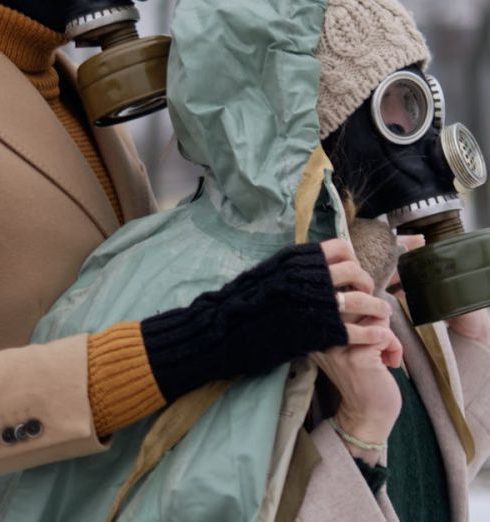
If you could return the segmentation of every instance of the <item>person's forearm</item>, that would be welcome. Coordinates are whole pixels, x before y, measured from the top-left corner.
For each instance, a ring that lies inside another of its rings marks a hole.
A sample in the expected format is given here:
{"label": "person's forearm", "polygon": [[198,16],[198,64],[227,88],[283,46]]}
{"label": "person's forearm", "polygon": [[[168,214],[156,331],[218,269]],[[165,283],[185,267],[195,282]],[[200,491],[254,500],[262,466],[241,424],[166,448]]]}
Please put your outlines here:
{"label": "person's forearm", "polygon": [[218,291],[203,294],[187,307],[166,312],[140,322],[122,323],[89,338],[89,392],[97,434],[104,436],[149,415],[180,396],[210,381],[233,378],[239,375],[256,375],[310,352],[347,342],[347,335],[339,313],[329,272],[320,246],[311,244],[285,249],[256,267],[242,274]]}
{"label": "person's forearm", "polygon": [[[365,445],[371,444],[380,446],[385,445],[389,435],[389,431],[380,423],[375,422],[371,423],[354,419],[345,414],[342,410],[339,410],[335,424],[339,427],[341,432],[352,436],[354,440],[363,441]],[[363,447],[348,440],[341,434],[339,434],[344,444],[354,459],[360,459],[373,468],[380,462],[381,450],[371,449]]]}
{"label": "person's forearm", "polygon": [[[379,464],[382,448],[386,444],[369,443],[346,432],[342,429],[334,418],[329,418],[328,422],[337,434],[353,459],[364,478],[367,484],[375,496],[384,484],[388,475],[388,471],[386,467]],[[377,430],[367,429],[364,433],[361,426],[358,430],[352,431],[361,436],[372,437]],[[380,441],[381,434],[375,435]],[[371,446],[379,446],[379,448],[375,448]]]}
{"label": "person's forearm", "polygon": [[151,370],[141,332],[141,326],[138,321],[118,324],[101,333],[90,336],[88,342],[88,363],[89,395],[96,431],[99,437],[104,437],[156,412],[166,404],[166,400],[162,395]]}
{"label": "person's forearm", "polygon": [[[87,351],[88,337],[85,333],[41,344],[32,344],[20,347],[4,348],[0,354],[0,409],[2,413],[2,421],[0,451],[0,475],[37,466],[56,461],[79,457],[104,451],[108,446],[102,443],[95,430],[92,407],[89,401]],[[26,427],[29,423],[37,426],[34,432],[26,432]]]}

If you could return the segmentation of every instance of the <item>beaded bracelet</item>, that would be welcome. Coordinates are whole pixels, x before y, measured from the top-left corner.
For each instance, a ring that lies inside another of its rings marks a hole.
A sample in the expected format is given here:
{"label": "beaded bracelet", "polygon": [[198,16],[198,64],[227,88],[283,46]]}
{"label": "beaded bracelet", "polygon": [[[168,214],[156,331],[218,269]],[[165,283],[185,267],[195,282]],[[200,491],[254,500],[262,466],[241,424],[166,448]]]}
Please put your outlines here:
{"label": "beaded bracelet", "polygon": [[330,424],[335,431],[342,439],[356,447],[365,450],[381,451],[387,448],[387,443],[378,444],[374,443],[367,443],[349,434],[342,429],[333,418],[329,418],[328,420]]}

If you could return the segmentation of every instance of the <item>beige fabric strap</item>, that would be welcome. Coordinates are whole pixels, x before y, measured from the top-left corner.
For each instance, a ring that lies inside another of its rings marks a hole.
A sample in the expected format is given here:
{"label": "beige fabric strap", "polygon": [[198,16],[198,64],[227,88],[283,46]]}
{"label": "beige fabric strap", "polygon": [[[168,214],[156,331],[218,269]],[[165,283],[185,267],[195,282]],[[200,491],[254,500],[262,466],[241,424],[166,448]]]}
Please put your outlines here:
{"label": "beige fabric strap", "polygon": [[[451,386],[449,373],[442,348],[436,332],[433,325],[429,324],[415,328],[426,350],[433,373],[447,411],[466,455],[466,459],[468,464],[475,458],[475,445],[473,436],[459,405],[454,396]],[[401,305],[408,319],[411,321],[408,305],[405,299],[399,299]]]}
{"label": "beige fabric strap", "polygon": [[298,186],[295,197],[296,219],[295,241],[297,245],[308,241],[308,231],[312,220],[315,204],[318,198],[324,179],[324,174],[325,170],[333,170],[333,166],[323,150],[321,143],[312,153],[305,167],[302,178]]}
{"label": "beige fabric strap", "polygon": [[[180,441],[214,402],[231,386],[231,382],[219,382],[209,384],[182,397],[165,409],[146,435],[141,447],[135,464],[128,478],[119,490],[106,522],[112,522],[116,520],[123,503],[133,487],[148,473],[154,468],[167,452]],[[312,218],[315,204],[319,194],[324,177],[324,170],[332,167],[320,144],[312,153],[307,163],[295,197],[296,213],[296,243],[305,243],[308,239],[308,231]]]}
{"label": "beige fabric strap", "polygon": [[[321,459],[319,454],[308,433],[302,427],[298,434],[292,457],[276,515],[275,522],[293,522],[296,518],[303,501],[310,479],[314,469]],[[305,167],[301,181],[298,186],[295,199],[296,217],[296,227],[295,240],[296,244],[306,243],[308,239],[308,232],[313,216],[315,205],[319,196],[324,179],[326,170],[333,171],[333,167],[320,144],[312,153]]]}
{"label": "beige fabric strap", "polygon": [[310,479],[314,469],[321,461],[321,457],[309,434],[302,428],[299,432],[290,464],[276,517],[274,522],[292,522],[295,520],[303,502]]}
{"label": "beige fabric strap", "polygon": [[123,503],[132,488],[150,471],[155,467],[164,455],[182,439],[199,419],[216,400],[231,386],[231,382],[219,381],[204,386],[183,396],[165,410],[155,422],[147,434],[143,442],[135,464],[128,478],[119,490],[108,518],[107,522],[115,521]]}

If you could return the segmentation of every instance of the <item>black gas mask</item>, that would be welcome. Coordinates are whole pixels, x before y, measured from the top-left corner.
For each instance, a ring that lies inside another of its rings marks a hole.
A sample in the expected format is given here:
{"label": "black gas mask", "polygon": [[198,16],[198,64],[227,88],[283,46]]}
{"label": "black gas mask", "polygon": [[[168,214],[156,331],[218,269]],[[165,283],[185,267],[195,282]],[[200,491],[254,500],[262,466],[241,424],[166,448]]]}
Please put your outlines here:
{"label": "black gas mask", "polygon": [[427,246],[400,256],[398,268],[414,323],[418,325],[443,319],[485,307],[490,305],[490,230],[484,230],[465,234],[460,215],[463,205],[460,194],[484,184],[487,176],[485,163],[480,149],[473,135],[461,123],[445,127],[445,103],[442,89],[436,79],[423,73],[416,67],[411,67],[392,74],[381,83],[371,96],[342,126],[321,143],[335,166],[334,182],[341,193],[347,191],[351,193],[359,207],[358,216],[366,218],[375,218],[386,213],[390,226],[400,234],[424,234]]}
{"label": "black gas mask", "polygon": [[2,3],[38,21],[59,32],[65,32],[67,39],[74,41],[77,46],[101,47],[103,51],[82,64],[78,72],[78,82],[80,94],[90,121],[101,126],[119,123],[151,113],[166,106],[166,68],[171,38],[164,36],[139,38],[135,23],[139,20],[139,13],[132,0],[7,0]]}

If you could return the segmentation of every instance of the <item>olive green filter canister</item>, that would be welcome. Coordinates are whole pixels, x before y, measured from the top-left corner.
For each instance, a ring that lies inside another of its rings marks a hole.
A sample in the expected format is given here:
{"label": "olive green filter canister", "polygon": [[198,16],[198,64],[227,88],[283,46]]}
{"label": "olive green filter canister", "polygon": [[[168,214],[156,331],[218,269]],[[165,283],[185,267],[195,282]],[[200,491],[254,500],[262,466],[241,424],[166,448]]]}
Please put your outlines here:
{"label": "olive green filter canister", "polygon": [[116,124],[153,112],[166,106],[166,69],[171,41],[170,37],[161,35],[129,41],[106,50],[83,63],[78,70],[78,85],[85,109],[90,121],[100,126]]}
{"label": "olive green filter canister", "polygon": [[427,323],[435,322],[490,306],[490,228],[455,236],[406,253],[399,258],[398,269],[414,325],[418,326]]}

